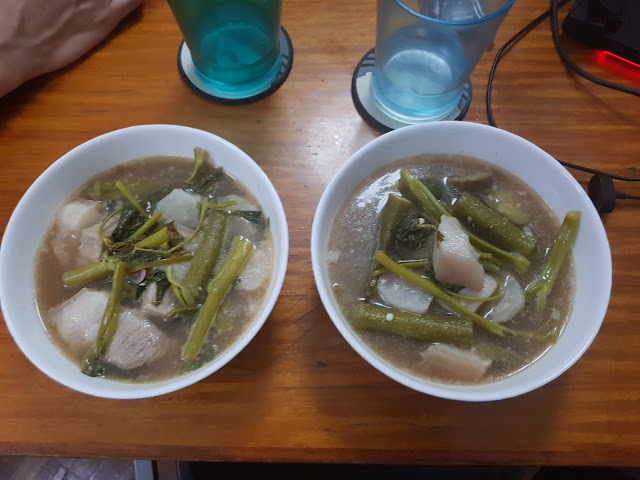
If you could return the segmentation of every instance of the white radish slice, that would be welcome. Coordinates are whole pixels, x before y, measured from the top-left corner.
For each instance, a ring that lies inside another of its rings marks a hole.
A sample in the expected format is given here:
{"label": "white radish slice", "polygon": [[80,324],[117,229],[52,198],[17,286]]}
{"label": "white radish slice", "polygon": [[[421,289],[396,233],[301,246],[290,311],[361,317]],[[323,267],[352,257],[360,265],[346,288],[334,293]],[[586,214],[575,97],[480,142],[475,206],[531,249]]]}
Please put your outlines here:
{"label": "white radish slice", "polygon": [[273,262],[272,257],[272,252],[270,247],[258,246],[251,254],[240,275],[240,281],[237,288],[244,291],[255,290],[262,286],[271,275]]}
{"label": "white radish slice", "polygon": [[[497,288],[497,283],[496,279],[489,275],[484,274],[482,290],[475,290],[468,288],[463,288],[458,293],[462,295],[481,298],[487,298],[493,295]],[[475,312],[484,302],[476,302],[469,300],[457,299],[462,305]]]}
{"label": "white radish slice", "polygon": [[414,313],[421,314],[427,311],[434,297],[416,286],[415,286],[396,274],[390,272],[384,274],[379,278],[377,286],[378,292],[385,304],[394,308]]}
{"label": "white radish slice", "polygon": [[499,299],[495,301],[494,305],[485,316],[489,320],[500,323],[505,322],[510,320],[524,308],[525,302],[524,294],[520,284],[513,276],[507,276],[503,288],[503,296]]}

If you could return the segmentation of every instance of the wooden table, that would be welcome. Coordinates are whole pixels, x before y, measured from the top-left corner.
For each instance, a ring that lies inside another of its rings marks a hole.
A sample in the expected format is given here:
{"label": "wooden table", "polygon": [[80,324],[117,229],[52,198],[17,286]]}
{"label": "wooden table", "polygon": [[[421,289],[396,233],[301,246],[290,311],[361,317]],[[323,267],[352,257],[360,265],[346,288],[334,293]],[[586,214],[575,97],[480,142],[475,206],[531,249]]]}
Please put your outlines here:
{"label": "wooden table", "polygon": [[[57,384],[36,370],[15,345],[3,323],[0,327],[0,453],[181,459],[425,463],[578,464],[640,465],[640,258],[640,205],[624,201],[604,220],[613,252],[614,279],[610,306],[600,334],[583,358],[560,378],[534,392],[507,401],[473,404],[437,399],[402,387],[372,368],[347,345],[326,315],[313,282],[309,250],[312,218],[321,193],[334,173],[356,151],[379,134],[360,119],[350,99],[350,81],[355,64],[375,41],[375,1],[284,1],[283,22],[293,40],[296,55],[290,78],[274,96],[253,105],[231,107],[209,103],[184,86],[175,67],[180,34],[165,1],[149,0],[95,51],[65,70],[38,78],[0,100],[0,225],[3,230],[22,193],[48,165],[73,147],[97,135],[125,126],[153,123],[183,124],[215,133],[241,147],[263,167],[280,194],[288,216],[291,241],[289,268],[280,299],[264,328],[244,351],[222,370],[194,386],[157,398],[135,401],[114,401],[88,397]],[[557,58],[546,22],[516,47],[505,59],[496,77],[494,106],[499,125],[532,141],[558,158],[629,175],[640,165],[640,123],[638,99],[592,85],[567,73]],[[604,70],[593,52],[566,41],[572,58],[596,73],[639,87],[640,72],[617,65]],[[546,1],[518,0],[498,33],[497,46],[547,7]],[[486,54],[473,74],[474,99],[465,120],[485,123],[484,90],[493,53]],[[638,194],[638,187],[619,185],[621,191]]]}

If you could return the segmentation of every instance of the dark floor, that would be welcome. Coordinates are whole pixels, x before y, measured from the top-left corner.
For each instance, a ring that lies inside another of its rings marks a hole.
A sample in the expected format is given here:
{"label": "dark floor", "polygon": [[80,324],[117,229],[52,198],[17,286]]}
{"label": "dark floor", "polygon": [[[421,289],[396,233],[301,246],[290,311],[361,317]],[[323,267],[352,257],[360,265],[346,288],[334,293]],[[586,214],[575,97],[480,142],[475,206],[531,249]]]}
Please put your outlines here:
{"label": "dark floor", "polygon": [[351,480],[575,480],[640,480],[640,469],[624,469],[605,467],[553,467],[521,466],[421,466],[377,465],[294,464],[262,463],[254,464],[195,462],[185,463],[179,462],[180,480],[206,480],[213,479],[253,480],[263,478],[276,478],[280,480],[298,479],[313,480],[322,480],[334,478],[347,478]]}
{"label": "dark floor", "polygon": [[[254,480],[258,478],[321,480],[334,477],[355,480],[541,480],[640,480],[640,469],[632,469],[604,467],[536,467],[470,466],[466,467],[339,464],[224,463],[206,462],[157,462],[155,468],[157,480],[173,480],[177,478],[176,465],[180,471],[179,480],[208,480],[213,479]],[[135,480],[133,461],[72,458],[25,457],[0,456],[0,480]]]}
{"label": "dark floor", "polygon": [[133,461],[72,458],[24,457],[0,456],[0,480],[135,480]]}

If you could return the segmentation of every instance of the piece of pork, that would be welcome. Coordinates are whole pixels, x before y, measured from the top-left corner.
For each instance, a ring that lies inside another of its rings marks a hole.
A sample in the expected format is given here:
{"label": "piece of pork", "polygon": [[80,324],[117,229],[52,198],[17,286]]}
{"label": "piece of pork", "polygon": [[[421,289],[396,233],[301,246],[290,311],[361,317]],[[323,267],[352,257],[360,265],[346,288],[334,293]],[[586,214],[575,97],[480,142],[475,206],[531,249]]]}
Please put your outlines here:
{"label": "piece of pork", "polygon": [[476,290],[481,290],[484,282],[484,270],[478,260],[479,255],[471,245],[468,235],[463,231],[459,221],[453,217],[443,215],[440,220],[440,224],[438,228],[438,234],[443,239],[435,243],[433,254],[433,264],[436,280],[441,282],[464,286]]}
{"label": "piece of pork", "polygon": [[106,355],[106,361],[124,370],[128,370],[139,367],[152,360],[162,352],[161,345],[166,335],[146,319],[142,311],[124,309],[120,314],[118,321],[118,328],[111,343]]}
{"label": "piece of pork", "polygon": [[444,344],[438,344],[432,345],[421,353],[423,361],[422,368],[425,373],[430,376],[447,381],[464,383],[477,382],[483,379],[488,369],[492,362],[482,358],[470,350],[463,350],[459,348]]}
{"label": "piece of pork", "polygon": [[[81,356],[86,353],[96,338],[101,320],[108,301],[108,292],[85,288],[72,297],[49,311],[48,318],[56,328],[60,337],[74,355]],[[119,316],[117,329],[105,358],[109,362],[124,370],[136,368],[152,360],[161,353],[161,348],[165,336],[161,331],[145,318],[142,312],[138,310],[123,309]]]}
{"label": "piece of pork", "polygon": [[170,287],[163,296],[161,302],[157,304],[155,303],[157,295],[157,284],[154,282],[149,285],[144,291],[141,297],[141,307],[143,312],[153,318],[162,319],[177,306],[178,301],[174,293]]}
{"label": "piece of pork", "polygon": [[[80,242],[78,248],[78,262],[81,264],[85,264],[99,260],[103,249],[103,241],[100,235],[100,230],[102,222],[100,222],[90,227],[83,229],[80,235]],[[103,229],[104,235],[108,237],[111,235],[117,226],[119,221],[119,215],[115,215],[107,221]]]}

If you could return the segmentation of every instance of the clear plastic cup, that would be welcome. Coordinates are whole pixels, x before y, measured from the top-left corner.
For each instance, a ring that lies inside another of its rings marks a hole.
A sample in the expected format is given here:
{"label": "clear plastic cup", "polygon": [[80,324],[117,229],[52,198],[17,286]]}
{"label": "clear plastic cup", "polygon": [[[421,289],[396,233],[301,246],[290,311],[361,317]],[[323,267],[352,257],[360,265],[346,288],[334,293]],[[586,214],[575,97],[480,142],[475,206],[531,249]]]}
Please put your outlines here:
{"label": "clear plastic cup", "polygon": [[196,71],[209,90],[226,98],[246,98],[260,93],[268,88],[274,81],[280,70],[281,57],[280,44],[280,26],[281,0],[169,0],[169,4],[183,35],[191,54]]}
{"label": "clear plastic cup", "polygon": [[409,123],[416,123],[444,119],[459,103],[465,84],[482,55],[493,41],[498,28],[515,0],[378,0],[377,15],[376,56],[371,87],[371,93],[378,106],[390,117]]}

